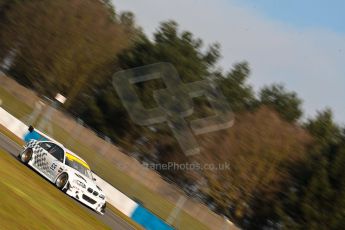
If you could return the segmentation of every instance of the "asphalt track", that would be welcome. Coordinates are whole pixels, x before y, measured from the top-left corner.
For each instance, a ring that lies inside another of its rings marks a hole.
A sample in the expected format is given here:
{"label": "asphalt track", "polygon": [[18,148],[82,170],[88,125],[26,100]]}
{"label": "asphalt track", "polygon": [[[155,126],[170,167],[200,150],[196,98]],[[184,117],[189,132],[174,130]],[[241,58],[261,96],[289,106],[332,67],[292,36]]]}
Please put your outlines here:
{"label": "asphalt track", "polygon": [[[88,212],[92,215],[93,215],[102,222],[106,225],[115,230],[121,230],[134,229],[133,227],[124,220],[118,216],[109,209],[105,209],[107,210],[103,216],[96,213],[90,209],[85,206],[74,200],[74,201],[82,207]],[[17,156],[20,151],[21,151],[21,147],[4,135],[0,133],[0,148],[1,148],[9,153],[14,156]]]}

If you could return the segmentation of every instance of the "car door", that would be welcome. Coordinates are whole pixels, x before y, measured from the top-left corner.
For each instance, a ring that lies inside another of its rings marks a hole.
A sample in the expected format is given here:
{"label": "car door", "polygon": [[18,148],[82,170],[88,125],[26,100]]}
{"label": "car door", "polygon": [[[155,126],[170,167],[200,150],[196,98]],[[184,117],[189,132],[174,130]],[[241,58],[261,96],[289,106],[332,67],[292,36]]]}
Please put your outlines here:
{"label": "car door", "polygon": [[56,177],[63,171],[64,167],[64,163],[65,153],[64,149],[59,146],[55,144],[54,144],[52,148],[48,151],[51,156],[52,156],[50,163],[50,167],[49,167],[51,175],[52,181],[55,181]]}
{"label": "car door", "polygon": [[33,164],[34,166],[50,180],[53,182],[60,171],[62,171],[61,168],[63,166],[64,154],[64,150],[59,146],[51,142],[43,142],[39,143],[39,147],[40,145],[39,151],[35,153]]}

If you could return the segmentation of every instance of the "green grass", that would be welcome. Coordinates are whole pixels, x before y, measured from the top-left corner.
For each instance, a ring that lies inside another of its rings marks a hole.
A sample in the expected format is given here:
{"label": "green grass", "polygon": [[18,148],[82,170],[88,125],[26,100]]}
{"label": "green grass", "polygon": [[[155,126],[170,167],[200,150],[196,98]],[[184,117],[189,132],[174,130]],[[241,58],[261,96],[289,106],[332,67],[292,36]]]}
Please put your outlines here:
{"label": "green grass", "polygon": [[[72,138],[71,135],[60,127],[53,123],[52,125],[54,132],[53,137],[62,143],[67,147],[74,151],[88,162],[93,170],[102,178],[127,195],[141,201],[143,205],[165,221],[173,209],[175,204],[167,200],[163,197],[155,193],[147,187],[143,185],[117,168],[111,161],[104,156],[95,152],[91,149],[83,144]],[[16,98],[0,87],[0,99],[2,99],[3,103],[2,107],[16,117],[22,119],[33,111],[31,108],[22,102],[17,100]],[[198,220],[183,211],[181,211],[179,219],[179,229],[198,230],[206,230],[208,228]],[[72,146],[68,144],[73,143]]]}
{"label": "green grass", "polygon": [[110,229],[95,218],[97,217],[90,214],[70,198],[50,184],[34,172],[14,159],[13,157],[1,150],[0,151],[0,172],[1,176],[0,181],[0,228],[3,229],[89,229]]}
{"label": "green grass", "polygon": [[2,104],[1,107],[2,107],[10,112],[11,112],[12,115],[20,119],[21,119],[28,114],[29,114],[32,112],[32,108],[31,108],[26,104],[18,100],[12,95],[6,91],[6,90],[1,87],[0,88],[0,99],[2,100]]}

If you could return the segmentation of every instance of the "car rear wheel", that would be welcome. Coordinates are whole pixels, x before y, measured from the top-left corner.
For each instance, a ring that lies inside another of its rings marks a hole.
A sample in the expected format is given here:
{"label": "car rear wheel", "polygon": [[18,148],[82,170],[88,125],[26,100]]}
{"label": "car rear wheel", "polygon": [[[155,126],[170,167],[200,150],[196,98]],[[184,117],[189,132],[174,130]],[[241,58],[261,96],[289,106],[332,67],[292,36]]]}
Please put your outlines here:
{"label": "car rear wheel", "polygon": [[58,189],[63,190],[66,185],[68,182],[68,174],[66,173],[62,173],[56,180],[55,184],[57,188],[60,188]]}
{"label": "car rear wheel", "polygon": [[22,162],[25,164],[29,164],[27,163],[31,160],[33,153],[33,152],[31,148],[24,150],[24,151],[20,156],[21,163]]}

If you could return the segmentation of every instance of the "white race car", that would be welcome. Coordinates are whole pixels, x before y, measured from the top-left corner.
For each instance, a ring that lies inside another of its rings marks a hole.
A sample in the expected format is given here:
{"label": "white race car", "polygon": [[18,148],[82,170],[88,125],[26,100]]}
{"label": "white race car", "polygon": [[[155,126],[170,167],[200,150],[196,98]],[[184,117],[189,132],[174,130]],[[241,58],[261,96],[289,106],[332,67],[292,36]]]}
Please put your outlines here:
{"label": "white race car", "polygon": [[56,187],[65,192],[72,197],[101,214],[104,214],[106,205],[106,201],[105,196],[101,189],[95,183],[90,168],[86,162],[78,156],[69,152],[62,146],[50,141],[42,141],[31,140],[24,148],[24,150],[17,157],[25,164],[30,166],[50,181],[56,185]]}

